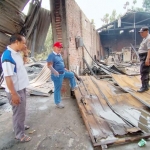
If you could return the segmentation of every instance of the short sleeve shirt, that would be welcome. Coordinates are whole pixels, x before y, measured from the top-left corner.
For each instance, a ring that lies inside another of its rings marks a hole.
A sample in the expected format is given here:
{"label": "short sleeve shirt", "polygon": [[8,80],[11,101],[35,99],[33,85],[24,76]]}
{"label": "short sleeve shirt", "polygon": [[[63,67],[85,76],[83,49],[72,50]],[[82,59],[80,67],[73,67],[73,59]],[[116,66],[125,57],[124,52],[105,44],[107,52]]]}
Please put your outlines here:
{"label": "short sleeve shirt", "polygon": [[[7,48],[3,53],[1,59],[3,73],[4,77],[9,76],[11,76],[16,92],[17,91],[21,90],[27,87],[29,83],[28,77],[24,64],[23,60],[20,53],[15,51],[9,47],[7,47]],[[6,92],[9,92],[9,90],[6,83],[5,78],[4,79],[4,83],[1,85],[5,88]]]}
{"label": "short sleeve shirt", "polygon": [[60,72],[64,72],[65,71],[64,68],[65,67],[63,59],[61,55],[62,54],[58,54],[54,52],[53,52],[48,56],[47,61],[47,62],[51,62],[53,64],[53,68],[57,71]]}
{"label": "short sleeve shirt", "polygon": [[139,53],[147,53],[148,51],[149,49],[150,51],[150,34],[145,38],[144,38],[140,45],[138,52]]}

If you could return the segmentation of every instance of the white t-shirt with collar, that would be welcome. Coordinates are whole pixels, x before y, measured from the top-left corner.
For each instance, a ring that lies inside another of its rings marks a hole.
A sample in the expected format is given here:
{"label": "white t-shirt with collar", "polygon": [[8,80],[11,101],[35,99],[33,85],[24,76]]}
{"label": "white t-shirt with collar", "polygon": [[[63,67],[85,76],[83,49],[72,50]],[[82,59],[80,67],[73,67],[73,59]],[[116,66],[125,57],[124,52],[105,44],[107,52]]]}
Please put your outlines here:
{"label": "white t-shirt with collar", "polygon": [[1,58],[2,66],[4,77],[4,81],[2,85],[4,87],[6,92],[9,92],[9,90],[6,83],[5,78],[7,76],[11,76],[16,92],[17,91],[21,90],[25,88],[29,85],[29,81],[26,69],[25,68],[23,60],[21,55],[20,52],[17,52],[12,49],[8,46],[7,45],[7,49],[4,52]]}

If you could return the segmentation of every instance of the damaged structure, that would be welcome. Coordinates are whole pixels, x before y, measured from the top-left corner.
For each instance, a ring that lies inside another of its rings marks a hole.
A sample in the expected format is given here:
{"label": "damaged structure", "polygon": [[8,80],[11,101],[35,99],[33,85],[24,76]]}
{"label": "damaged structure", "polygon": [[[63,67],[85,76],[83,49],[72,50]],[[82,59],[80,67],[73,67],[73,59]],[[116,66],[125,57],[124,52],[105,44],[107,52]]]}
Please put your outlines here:
{"label": "damaged structure", "polygon": [[96,30],[99,32],[99,33],[103,50],[104,54],[105,55],[101,56],[103,58],[107,56],[108,57],[111,53],[116,52],[122,52],[122,49],[125,48],[132,49],[131,44],[135,47],[136,51],[138,49],[141,41],[142,40],[138,32],[141,27],[146,26],[150,27],[150,13],[148,12],[138,12],[130,11],[132,12],[127,12],[125,15],[114,21]]}
{"label": "damaged structure", "polygon": [[[75,72],[77,78],[78,88],[75,92],[75,96],[82,116],[94,146],[100,146],[105,149],[108,145],[122,144],[145,138],[150,138],[150,113],[149,109],[150,105],[149,98],[150,90],[144,93],[144,95],[136,92],[137,89],[140,85],[139,76],[132,76],[139,74],[139,70],[133,67],[133,71],[128,73],[123,71],[119,68],[123,61],[124,63],[135,62],[139,65],[137,50],[141,40],[137,33],[138,30],[144,25],[150,26],[150,13],[138,12],[130,12],[121,17],[121,24],[120,26],[117,20],[96,30],[93,24],[88,19],[74,0],[50,0],[50,11],[41,8],[41,4],[42,0],[32,0],[27,17],[22,12],[23,8],[30,0],[5,1],[0,1],[0,19],[3,21],[0,21],[0,53],[2,53],[9,41],[9,37],[14,33],[20,33],[25,35],[28,41],[28,47],[31,51],[31,57],[36,53],[42,53],[44,43],[48,29],[51,23],[53,36],[53,42],[58,41],[63,43],[63,51],[62,55],[66,66],[69,70]],[[43,68],[36,78],[30,81],[30,85],[28,88],[30,94],[36,95],[49,96],[49,92],[53,92],[53,85],[49,82],[50,75],[50,71],[46,66],[44,61]],[[70,90],[68,81],[64,80],[62,88],[62,96],[65,97],[70,96]],[[111,55],[115,55],[110,60],[114,59],[115,65],[106,65],[106,63],[100,60]],[[82,74],[83,72],[85,76],[77,76]],[[131,66],[124,64],[127,67],[131,68]],[[104,78],[108,80],[99,80]]]}

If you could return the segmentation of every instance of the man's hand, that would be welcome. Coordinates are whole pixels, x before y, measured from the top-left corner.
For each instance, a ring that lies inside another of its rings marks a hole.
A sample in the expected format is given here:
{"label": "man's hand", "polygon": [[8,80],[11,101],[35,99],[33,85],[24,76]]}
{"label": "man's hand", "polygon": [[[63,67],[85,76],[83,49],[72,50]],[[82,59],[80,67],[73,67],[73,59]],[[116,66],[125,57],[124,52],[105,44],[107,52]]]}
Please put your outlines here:
{"label": "man's hand", "polygon": [[55,70],[52,65],[54,64],[51,62],[47,62],[47,66],[51,71],[54,75],[58,77],[59,75],[58,71]]}
{"label": "man's hand", "polygon": [[69,70],[65,68],[64,67],[65,71],[69,71]]}
{"label": "man's hand", "polygon": [[11,76],[6,76],[5,78],[7,86],[10,92],[11,96],[12,103],[13,105],[17,105],[20,104],[20,98],[14,87],[14,86]]}
{"label": "man's hand", "polygon": [[14,105],[19,105],[20,103],[20,98],[18,94],[16,93],[12,94],[11,93],[11,98],[13,106]]}
{"label": "man's hand", "polygon": [[55,76],[59,76],[59,74],[56,70],[54,73]]}
{"label": "man's hand", "polygon": [[150,66],[150,60],[148,59],[146,59],[145,64],[145,66]]}
{"label": "man's hand", "polygon": [[148,50],[147,57],[145,63],[146,66],[150,66],[150,50]]}

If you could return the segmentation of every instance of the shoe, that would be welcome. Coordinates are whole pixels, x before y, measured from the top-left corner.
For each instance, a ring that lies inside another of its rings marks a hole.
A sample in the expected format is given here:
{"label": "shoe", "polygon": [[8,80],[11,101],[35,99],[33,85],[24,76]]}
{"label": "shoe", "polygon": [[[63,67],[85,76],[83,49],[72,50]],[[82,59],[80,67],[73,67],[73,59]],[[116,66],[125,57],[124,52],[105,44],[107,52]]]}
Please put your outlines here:
{"label": "shoe", "polygon": [[138,90],[136,91],[140,93],[150,90],[149,89],[148,87],[142,87]]}
{"label": "shoe", "polygon": [[59,108],[64,108],[64,105],[61,103],[59,103],[55,105]]}
{"label": "shoe", "polygon": [[78,87],[78,85],[77,85],[70,91],[75,91]]}

